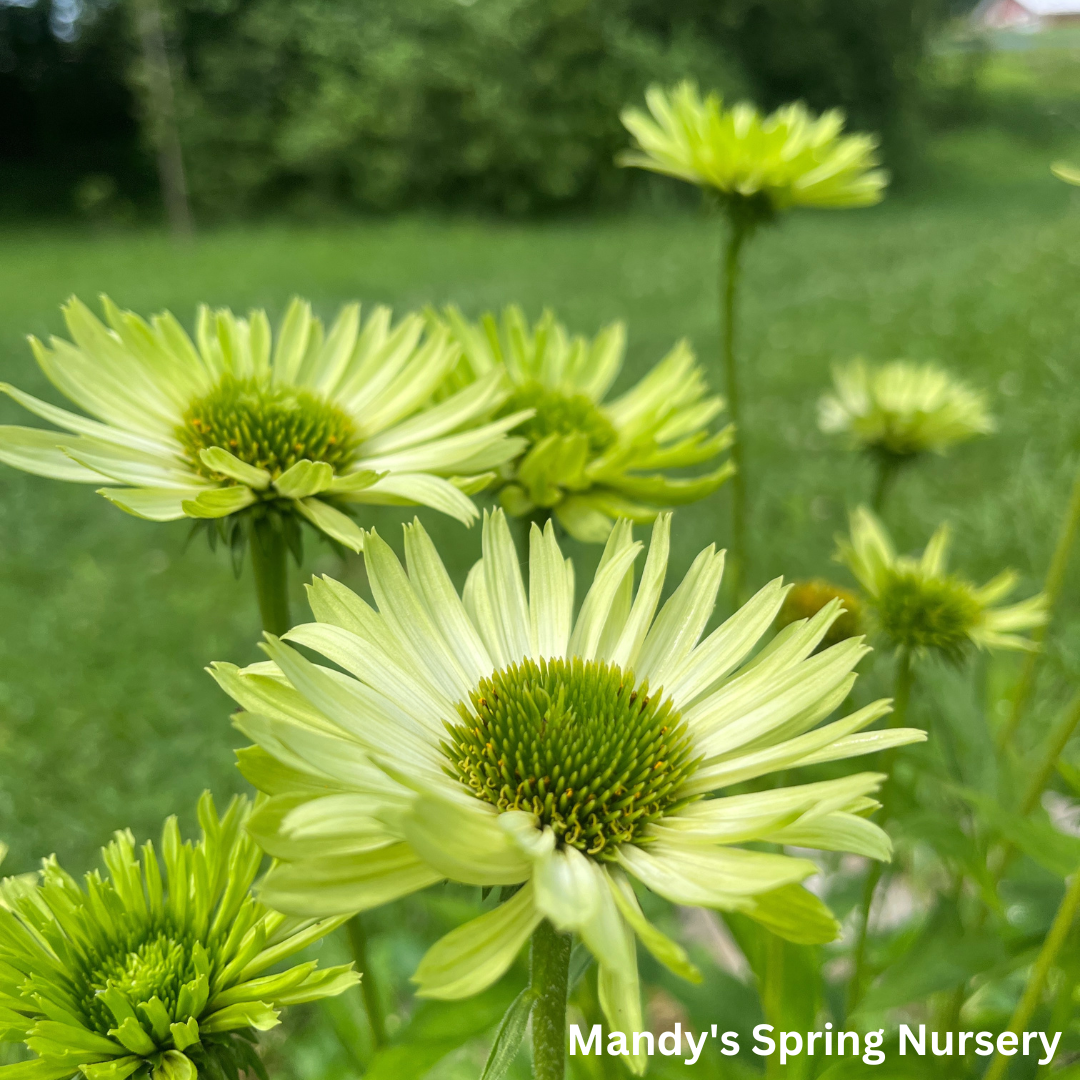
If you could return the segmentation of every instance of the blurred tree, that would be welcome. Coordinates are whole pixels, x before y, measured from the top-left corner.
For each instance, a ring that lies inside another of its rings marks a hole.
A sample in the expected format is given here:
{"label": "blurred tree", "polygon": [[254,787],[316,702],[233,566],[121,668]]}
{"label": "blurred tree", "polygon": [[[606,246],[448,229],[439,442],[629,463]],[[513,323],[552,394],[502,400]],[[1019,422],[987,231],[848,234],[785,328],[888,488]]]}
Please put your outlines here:
{"label": "blurred tree", "polygon": [[612,166],[614,154],[627,141],[617,115],[624,102],[639,97],[648,82],[691,74],[729,89],[736,83],[719,47],[675,30],[662,40],[636,26],[620,4],[595,0],[402,0],[390,5],[378,0],[185,0],[182,16],[188,78],[184,134],[191,165],[193,194],[205,205],[227,212],[284,202],[336,202],[377,209],[415,205],[472,206],[521,213],[609,200],[634,181]]}
{"label": "blurred tree", "polygon": [[87,177],[105,178],[130,195],[143,189],[148,178],[137,146],[138,128],[134,103],[123,77],[127,62],[127,37],[122,31],[122,13],[115,7],[100,8],[88,3],[79,9],[43,0],[21,4],[0,3],[0,175],[4,188],[3,211],[6,215],[30,212],[65,212],[73,209],[73,193]]}

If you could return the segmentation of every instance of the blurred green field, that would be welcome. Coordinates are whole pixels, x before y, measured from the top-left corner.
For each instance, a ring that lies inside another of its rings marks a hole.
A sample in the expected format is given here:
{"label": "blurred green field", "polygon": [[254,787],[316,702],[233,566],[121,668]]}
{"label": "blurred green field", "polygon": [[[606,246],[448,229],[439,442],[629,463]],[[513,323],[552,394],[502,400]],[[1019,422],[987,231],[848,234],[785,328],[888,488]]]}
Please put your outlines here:
{"label": "blurred green field", "polygon": [[[814,406],[833,362],[856,356],[939,360],[990,393],[1000,433],[902,477],[888,516],[902,547],[920,548],[941,519],[954,523],[958,567],[981,581],[1008,564],[1022,573],[1021,595],[1034,592],[1042,578],[1080,448],[1080,195],[1051,178],[1046,160],[992,133],[957,136],[938,149],[936,193],[900,196],[873,210],[799,214],[755,242],[747,264],[743,336],[753,560],[750,585],[776,576],[844,575],[829,561],[848,509],[869,496],[870,470],[817,433]],[[130,825],[140,837],[159,831],[162,816],[175,811],[189,824],[196,795],[207,785],[222,797],[243,786],[233,767],[229,703],[201,668],[214,659],[256,659],[257,617],[249,579],[235,580],[225,557],[188,541],[187,525],[153,525],[123,515],[91,491],[0,469],[0,835],[12,848],[5,870],[22,871],[55,850],[71,871],[87,868],[112,829]],[[31,227],[0,236],[0,378],[55,400],[22,337],[62,331],[58,305],[72,292],[88,300],[101,291],[142,314],[168,307],[190,326],[196,302],[264,307],[276,318],[294,293],[308,297],[325,318],[351,298],[406,308],[453,301],[472,314],[516,300],[533,316],[549,305],[573,328],[588,332],[617,317],[629,324],[629,359],[619,387],[637,377],[683,335],[710,365],[718,348],[716,301],[719,224],[703,214],[509,224],[462,220],[351,221],[312,227],[265,225],[209,231],[183,249],[153,233],[80,234]],[[1047,710],[1060,694],[1061,674],[1080,671],[1080,567],[1071,576],[1039,699]],[[671,584],[702,546],[727,539],[727,491],[676,516]],[[422,512],[459,584],[479,550],[479,532]],[[363,588],[362,562],[345,563],[312,541],[303,573],[328,572]],[[386,510],[369,518],[396,547],[404,512]],[[599,552],[567,543],[586,581]],[[929,694],[915,703],[915,721],[932,720]],[[30,423],[11,403],[2,404],[3,422]],[[403,969],[415,944],[390,942]],[[445,914],[432,917],[432,941]],[[296,1075],[317,1075],[296,1062]]]}

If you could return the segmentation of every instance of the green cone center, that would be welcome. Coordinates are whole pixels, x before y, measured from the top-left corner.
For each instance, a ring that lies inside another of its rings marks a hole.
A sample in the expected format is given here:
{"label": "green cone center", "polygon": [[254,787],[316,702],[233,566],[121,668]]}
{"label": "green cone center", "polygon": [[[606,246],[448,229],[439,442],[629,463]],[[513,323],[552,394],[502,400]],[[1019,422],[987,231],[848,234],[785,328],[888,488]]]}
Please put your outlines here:
{"label": "green cone center", "polygon": [[521,386],[514,392],[503,411],[507,414],[526,409],[536,409],[535,415],[516,429],[515,434],[525,435],[534,445],[551,435],[569,436],[580,433],[585,435],[591,454],[601,453],[617,441],[617,434],[612,424],[592,400],[584,394],[569,395],[550,390],[538,382],[532,381]]}
{"label": "green cone center", "polygon": [[952,578],[928,579],[916,572],[901,572],[889,576],[882,588],[875,604],[882,631],[896,644],[914,650],[938,651],[950,659],[959,660],[970,644],[969,632],[978,622],[982,609],[966,583]]}
{"label": "green cone center", "polygon": [[687,729],[669,699],[650,694],[647,683],[635,686],[631,675],[608,663],[561,658],[512,664],[483,680],[470,696],[472,708],[459,704],[461,722],[448,726],[449,740],[442,747],[452,765],[448,772],[462,780],[477,797],[503,810],[523,810],[537,814],[542,826],[551,826],[558,841],[599,859],[610,859],[619,843],[643,842],[645,827],[684,803],[676,793],[697,764]]}
{"label": "green cone center", "polygon": [[94,1029],[105,1035],[118,1021],[98,995],[111,988],[120,990],[134,1009],[157,996],[171,1016],[175,1014],[180,989],[197,976],[190,945],[160,930],[144,940],[116,942],[112,951],[94,958],[84,973],[84,999],[86,1012]]}
{"label": "green cone center", "polygon": [[200,450],[220,446],[248,464],[268,470],[275,478],[302,459],[329,463],[337,471],[350,463],[361,440],[355,424],[347,414],[309,390],[264,379],[240,379],[227,375],[211,392],[191,403],[177,432],[193,468],[206,477],[223,479],[205,466],[198,455]]}

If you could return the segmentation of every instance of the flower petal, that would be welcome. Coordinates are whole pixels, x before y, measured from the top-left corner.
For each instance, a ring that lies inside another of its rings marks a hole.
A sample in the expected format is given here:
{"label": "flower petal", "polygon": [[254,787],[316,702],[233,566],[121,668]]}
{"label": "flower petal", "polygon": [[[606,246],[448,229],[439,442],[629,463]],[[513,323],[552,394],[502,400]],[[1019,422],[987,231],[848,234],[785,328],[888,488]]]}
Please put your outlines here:
{"label": "flower petal", "polygon": [[502,976],[514,961],[543,917],[534,904],[533,884],[528,883],[506,902],[450,932],[428,950],[412,979],[418,985],[417,996],[452,1000],[467,997],[484,989]]}
{"label": "flower petal", "polygon": [[362,529],[348,516],[322,500],[314,498],[305,498],[294,501],[295,508],[320,531],[339,543],[355,552],[362,552],[364,545],[364,534]]}

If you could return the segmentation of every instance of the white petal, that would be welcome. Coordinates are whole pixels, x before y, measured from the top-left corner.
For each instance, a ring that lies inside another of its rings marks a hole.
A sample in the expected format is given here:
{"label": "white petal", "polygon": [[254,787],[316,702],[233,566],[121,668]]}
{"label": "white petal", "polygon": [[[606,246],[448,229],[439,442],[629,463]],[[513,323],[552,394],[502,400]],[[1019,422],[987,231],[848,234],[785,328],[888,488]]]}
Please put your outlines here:
{"label": "white petal", "polygon": [[417,996],[452,1000],[469,996],[480,991],[501,977],[514,961],[542,918],[534,903],[532,883],[528,883],[505,903],[450,932],[430,949],[421,962],[413,978],[418,985]]}
{"label": "white petal", "polygon": [[593,583],[583,601],[568,647],[568,654],[587,660],[595,659],[612,606],[628,572],[632,572],[633,563],[642,548],[641,542],[630,542],[630,524],[622,519],[613,530],[605,555],[610,553],[607,562],[599,567]]}
{"label": "white petal", "polygon": [[177,520],[185,516],[184,504],[197,498],[203,489],[195,488],[186,489],[134,488],[102,488],[97,492],[115,505],[133,516],[153,521],[168,521]]}
{"label": "white petal", "polygon": [[322,500],[315,498],[296,499],[293,506],[320,531],[339,543],[355,552],[361,552],[364,547],[364,534],[362,529],[348,516]]}
{"label": "white petal", "polygon": [[500,654],[511,662],[517,662],[533,653],[529,612],[517,553],[504,513],[499,509],[489,516],[485,514],[482,542],[482,563],[486,593],[490,600],[492,621],[500,640]]}
{"label": "white petal", "polygon": [[351,502],[378,505],[423,505],[428,506],[469,525],[478,517],[478,512],[473,502],[449,481],[440,477],[424,473],[390,473],[359,491],[348,491],[341,496]]}
{"label": "white petal", "polygon": [[665,578],[670,547],[670,535],[671,513],[661,513],[654,524],[650,546],[635,600],[628,619],[610,656],[610,661],[624,669],[634,668],[660,599]]}
{"label": "white petal", "polygon": [[529,591],[530,623],[536,658],[565,657],[570,633],[573,611],[573,576],[567,573],[567,564],[562,555],[555,537],[553,522],[549,519],[542,531],[534,522],[530,531],[530,574]]}

